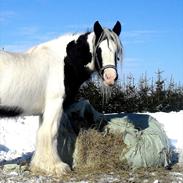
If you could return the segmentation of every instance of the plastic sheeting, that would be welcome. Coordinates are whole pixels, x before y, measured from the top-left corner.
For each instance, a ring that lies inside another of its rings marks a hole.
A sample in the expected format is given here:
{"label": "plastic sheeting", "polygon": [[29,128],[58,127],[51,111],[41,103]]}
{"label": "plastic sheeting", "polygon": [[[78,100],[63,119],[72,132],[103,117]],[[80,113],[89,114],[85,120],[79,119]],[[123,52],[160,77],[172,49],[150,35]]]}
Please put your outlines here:
{"label": "plastic sheeting", "polygon": [[170,146],[169,141],[160,123],[153,118],[148,115],[138,114],[123,114],[119,115],[109,115],[108,118],[109,121],[108,128],[109,133],[120,133],[127,147],[121,154],[120,161],[127,160],[128,164],[134,168],[147,167],[162,167],[160,166],[168,167],[170,164],[171,154],[171,150]]}

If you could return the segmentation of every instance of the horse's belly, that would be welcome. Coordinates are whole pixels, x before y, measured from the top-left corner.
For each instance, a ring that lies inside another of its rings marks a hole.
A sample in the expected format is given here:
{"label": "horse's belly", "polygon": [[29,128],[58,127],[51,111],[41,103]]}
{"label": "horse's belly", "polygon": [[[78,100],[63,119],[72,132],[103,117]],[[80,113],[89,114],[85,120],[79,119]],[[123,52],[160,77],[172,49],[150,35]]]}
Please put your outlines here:
{"label": "horse's belly", "polygon": [[40,77],[35,77],[34,75],[35,73],[32,74],[32,77],[27,75],[22,75],[21,77],[17,77],[17,76],[13,74],[9,76],[4,73],[0,79],[0,108],[7,107],[15,107],[21,110],[24,114],[29,115],[35,114],[39,114],[43,112],[44,105],[45,93],[46,78]]}
{"label": "horse's belly", "polygon": [[[5,94],[4,95],[0,95],[0,108],[6,108],[8,109],[15,108],[20,110],[22,114],[29,115],[33,115],[40,114],[43,112],[44,106],[44,94],[41,92],[39,93],[35,91],[35,93],[27,92],[28,91],[22,92],[24,91],[19,92],[19,91],[14,93],[12,92],[8,92]],[[2,94],[1,91],[0,93]]]}

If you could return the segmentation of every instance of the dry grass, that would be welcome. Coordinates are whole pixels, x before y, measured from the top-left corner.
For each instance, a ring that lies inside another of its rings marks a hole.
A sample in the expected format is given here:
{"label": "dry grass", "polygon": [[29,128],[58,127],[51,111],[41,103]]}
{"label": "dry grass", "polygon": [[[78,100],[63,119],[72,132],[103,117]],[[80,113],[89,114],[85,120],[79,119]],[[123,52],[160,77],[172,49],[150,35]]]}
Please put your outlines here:
{"label": "dry grass", "polygon": [[90,172],[93,171],[109,171],[117,169],[123,169],[126,165],[126,163],[122,162],[119,161],[119,158],[123,149],[125,148],[125,144],[123,142],[121,135],[108,134],[106,135],[93,129],[88,129],[90,130],[80,132],[80,133],[77,139],[76,146],[75,160],[76,170],[80,172],[89,170]]}

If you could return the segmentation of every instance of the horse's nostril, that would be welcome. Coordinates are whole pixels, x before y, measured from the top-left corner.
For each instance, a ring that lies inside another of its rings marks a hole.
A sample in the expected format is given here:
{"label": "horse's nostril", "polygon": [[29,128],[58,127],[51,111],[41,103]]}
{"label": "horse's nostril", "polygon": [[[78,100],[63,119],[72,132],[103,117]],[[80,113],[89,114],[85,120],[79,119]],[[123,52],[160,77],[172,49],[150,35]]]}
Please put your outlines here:
{"label": "horse's nostril", "polygon": [[108,79],[112,78],[111,77],[111,75],[107,74],[105,74],[105,78]]}

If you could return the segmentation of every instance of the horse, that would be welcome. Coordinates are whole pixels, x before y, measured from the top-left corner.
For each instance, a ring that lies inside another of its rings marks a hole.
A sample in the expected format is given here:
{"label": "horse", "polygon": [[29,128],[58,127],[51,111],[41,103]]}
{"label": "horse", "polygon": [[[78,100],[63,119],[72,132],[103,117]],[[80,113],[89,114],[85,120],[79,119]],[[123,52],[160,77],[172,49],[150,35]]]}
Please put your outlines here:
{"label": "horse", "polygon": [[68,164],[64,163],[58,155],[57,146],[57,137],[59,125],[64,109],[72,103],[77,92],[81,84],[90,78],[92,73],[96,71],[102,79],[105,86],[113,86],[118,77],[117,68],[117,62],[122,55],[122,45],[119,37],[121,30],[121,24],[118,20],[112,29],[103,28],[97,20],[93,26],[93,31],[77,34],[66,34],[53,40],[35,46],[23,53],[16,53],[4,51],[0,51],[0,117],[13,117],[19,115],[40,115],[40,125],[37,134],[35,151],[30,164],[31,171],[44,173],[50,175],[55,175],[60,176],[69,172],[71,169]]}

